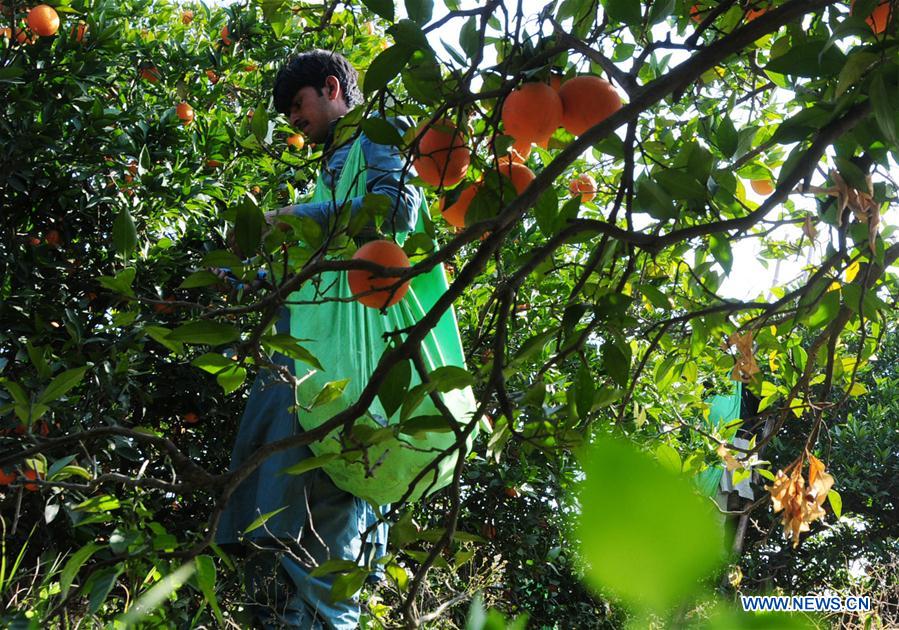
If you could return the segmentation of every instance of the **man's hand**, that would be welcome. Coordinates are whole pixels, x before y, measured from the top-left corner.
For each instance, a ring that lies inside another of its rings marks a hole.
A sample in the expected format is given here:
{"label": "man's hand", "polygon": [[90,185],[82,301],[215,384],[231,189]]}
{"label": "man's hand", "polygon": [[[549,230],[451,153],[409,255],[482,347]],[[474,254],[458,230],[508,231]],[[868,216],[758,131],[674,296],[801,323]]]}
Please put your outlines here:
{"label": "man's hand", "polygon": [[[278,224],[278,217],[283,215],[294,216],[291,205],[263,213],[267,224],[272,225]],[[278,225],[284,225],[284,229],[289,229],[285,224],[281,223]]]}

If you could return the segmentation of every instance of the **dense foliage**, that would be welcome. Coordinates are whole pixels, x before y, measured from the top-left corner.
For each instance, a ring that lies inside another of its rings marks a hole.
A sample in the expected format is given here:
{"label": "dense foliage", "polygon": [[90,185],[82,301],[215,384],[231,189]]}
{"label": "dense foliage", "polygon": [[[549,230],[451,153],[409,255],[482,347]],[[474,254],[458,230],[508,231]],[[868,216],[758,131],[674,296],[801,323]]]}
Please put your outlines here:
{"label": "dense foliage", "polygon": [[[345,218],[333,240],[305,221],[263,231],[263,212],[305,199],[315,178],[322,147],[286,142],[294,132],[270,104],[274,74],[290,53],[317,47],[343,52],[359,70],[366,103],[348,116],[340,133],[363,131],[378,143],[399,145],[409,158],[408,180],[426,190],[437,251],[421,238],[404,243],[417,274],[444,263],[452,286],[433,314],[455,307],[469,369],[431,375],[436,388],[474,387],[482,428],[452,485],[419,502],[394,505],[386,582],[362,589],[365,626],[502,627],[507,618],[548,628],[694,623],[724,628],[750,622],[723,605],[739,593],[876,592],[882,609],[842,618],[848,624],[895,623],[896,479],[894,264],[899,252],[889,214],[895,204],[899,86],[898,21],[886,2],[825,0],[567,0],[543,4],[533,15],[515,1],[435,8],[431,0],[300,3],[252,0],[219,7],[154,0],[64,0],[54,5],[62,21],[56,35],[31,37],[23,3],[4,0],[0,43],[0,382],[3,623],[32,627],[145,623],[165,627],[243,624],[238,562],[211,544],[217,517],[237,478],[226,466],[249,384],[274,350],[304,359],[303,342],[271,336],[269,327],[287,293],[324,270],[349,269],[359,222]],[[514,145],[501,115],[508,94],[526,82],[551,83],[555,73],[562,84],[579,75],[604,76],[624,103],[576,135],[561,126],[525,159],[536,178],[517,191],[496,163]],[[421,182],[410,167],[426,126],[461,129],[472,158],[463,182],[451,192]],[[755,499],[719,496],[731,555],[707,532],[709,503],[684,488],[721,467],[734,481],[749,480]],[[427,320],[382,357],[361,399],[414,397],[392,366],[415,357]],[[733,299],[725,288],[744,277],[744,241],[764,264],[793,269],[791,277],[750,300]],[[730,392],[735,378],[756,397],[759,406],[736,422],[710,422],[708,397]],[[222,285],[210,267],[228,267],[249,279],[264,266],[273,284],[254,292]],[[480,181],[463,226],[454,229],[441,214],[468,185]],[[372,567],[342,569],[341,593],[353,594]],[[586,172],[595,180],[595,198],[570,194],[568,183]],[[412,118],[417,124],[402,138],[376,114]],[[440,431],[454,430],[461,451],[471,426],[446,417]],[[359,415],[345,413],[298,441],[315,439]]]}

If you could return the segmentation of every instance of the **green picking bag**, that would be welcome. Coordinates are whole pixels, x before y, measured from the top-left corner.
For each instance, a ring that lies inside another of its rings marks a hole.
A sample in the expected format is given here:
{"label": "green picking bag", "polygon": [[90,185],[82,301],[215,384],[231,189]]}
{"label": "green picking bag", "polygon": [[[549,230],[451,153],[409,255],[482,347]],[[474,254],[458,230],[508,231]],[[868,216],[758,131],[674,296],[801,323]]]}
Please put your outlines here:
{"label": "green picking bag", "polygon": [[[291,334],[316,356],[324,369],[318,372],[301,361],[296,361],[298,420],[304,430],[313,430],[357,400],[387,347],[384,332],[411,327],[426,314],[448,287],[443,265],[438,265],[429,272],[415,277],[403,299],[386,310],[385,314],[354,301],[327,301],[317,304],[301,304],[307,301],[351,297],[346,272],[324,272],[318,287],[310,281],[290,296],[290,312]],[[444,430],[393,435],[383,431],[357,462],[333,457],[322,467],[337,486],[375,504],[382,505],[398,501],[408,489],[412,480],[455,440],[453,432]],[[421,344],[421,354],[428,372],[443,366],[466,366],[454,310],[449,308]],[[366,195],[366,167],[361,142],[357,139],[352,146],[336,186],[336,200]],[[417,484],[410,498],[414,499],[449,484],[458,457],[457,453],[442,459],[435,473],[431,472]],[[458,422],[465,424],[471,422],[476,405],[472,390],[467,387],[439,395]],[[327,383],[349,379],[341,396],[308,412],[298,405],[308,406]],[[322,440],[308,445],[316,456],[341,453],[337,429]],[[400,410],[388,418],[379,398],[375,398],[368,410],[370,415],[387,420],[388,426],[399,423]],[[431,399],[426,396],[410,417],[441,415]],[[312,201],[333,199],[333,192],[324,185],[320,174]],[[383,426],[366,414],[355,423],[376,430]],[[423,201],[414,232],[422,232],[427,208]],[[411,368],[410,389],[421,382],[416,370]],[[474,430],[466,443],[469,450],[474,437]]]}
{"label": "green picking bag", "polygon": [[[742,384],[736,380],[732,393],[727,395],[716,395],[707,400],[710,405],[710,409],[708,421],[708,427],[713,430],[741,416]],[[724,472],[724,466],[720,464],[708,468],[696,475],[696,483],[704,496],[714,496],[718,490],[719,484]]]}

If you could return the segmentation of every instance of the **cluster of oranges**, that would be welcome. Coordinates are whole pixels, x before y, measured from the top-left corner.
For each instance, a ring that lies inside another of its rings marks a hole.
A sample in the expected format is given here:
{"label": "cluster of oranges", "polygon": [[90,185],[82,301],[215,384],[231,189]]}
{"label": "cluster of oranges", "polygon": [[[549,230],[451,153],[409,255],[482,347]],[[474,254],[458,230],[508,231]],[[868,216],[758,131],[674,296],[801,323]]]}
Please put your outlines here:
{"label": "cluster of oranges", "polygon": [[[866,18],[866,22],[875,34],[879,35],[885,32],[889,25],[892,15],[892,6],[890,0],[882,0],[871,12]],[[769,7],[768,1],[750,1],[745,8],[745,18],[748,23],[764,15]],[[693,4],[690,9],[690,16],[693,21],[701,23],[705,17],[706,8],[699,4]],[[851,1],[850,12],[854,13],[855,0]]]}
{"label": "cluster of oranges", "polygon": [[[613,86],[602,78],[590,75],[577,76],[563,82],[555,74],[549,82],[528,82],[510,93],[503,103],[501,116],[504,132],[514,140],[510,153],[497,159],[498,172],[509,179],[519,195],[529,186],[535,175],[524,163],[534,143],[546,147],[548,140],[560,126],[577,137],[621,108],[621,99]],[[420,178],[428,184],[440,188],[453,187],[464,179],[470,163],[470,152],[461,133],[450,120],[440,120],[430,126],[421,136],[413,165]],[[482,185],[481,180],[441,198],[440,205],[442,215],[447,222],[456,227],[464,227],[469,206]],[[584,202],[594,199],[597,184],[589,174],[581,174],[571,182],[569,188],[572,195],[580,195]]]}
{"label": "cluster of oranges", "polygon": [[[18,27],[13,31],[8,27],[0,29],[0,35],[8,39],[14,37],[19,44],[26,44],[33,43],[37,37],[47,37],[55,35],[59,31],[60,21],[59,15],[53,7],[45,4],[39,4],[28,11],[26,19],[27,29]],[[78,41],[82,40],[86,25],[79,23],[73,33]]]}
{"label": "cluster of oranges", "polygon": [[[562,127],[575,136],[580,135],[617,111],[621,106],[621,99],[611,84],[598,76],[577,76],[564,82],[554,74],[549,83],[528,82],[509,94],[502,105],[501,118],[505,133],[513,139],[511,151],[497,160],[496,167],[499,173],[510,181],[517,194],[521,194],[536,177],[524,163],[534,143],[545,146],[557,128]],[[420,136],[412,164],[421,180],[436,188],[452,188],[464,180],[471,162],[471,149],[467,146],[464,134],[452,120],[444,118],[430,123]],[[351,270],[348,274],[350,289],[359,302],[372,308],[384,308],[398,302],[408,290],[408,281],[397,286],[400,277],[378,277],[365,270]],[[451,226],[464,227],[469,206],[483,184],[482,179],[441,198],[440,209],[443,217]],[[410,267],[410,263],[402,248],[390,241],[381,240],[368,243],[356,251],[355,258],[394,268]],[[596,181],[588,174],[582,174],[570,181],[569,192],[587,202],[596,196]]]}

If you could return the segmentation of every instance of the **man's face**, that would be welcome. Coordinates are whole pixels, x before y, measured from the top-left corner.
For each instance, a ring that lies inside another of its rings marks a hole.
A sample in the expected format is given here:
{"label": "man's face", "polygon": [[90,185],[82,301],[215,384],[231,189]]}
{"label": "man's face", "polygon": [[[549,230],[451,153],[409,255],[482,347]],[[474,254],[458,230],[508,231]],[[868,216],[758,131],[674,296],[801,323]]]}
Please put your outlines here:
{"label": "man's face", "polygon": [[328,137],[330,123],[340,117],[343,112],[340,106],[343,102],[338,83],[334,77],[328,77],[325,86],[321,89],[321,93],[313,86],[304,86],[297,91],[291,103],[289,118],[291,125],[312,142],[319,143],[324,142]]}

